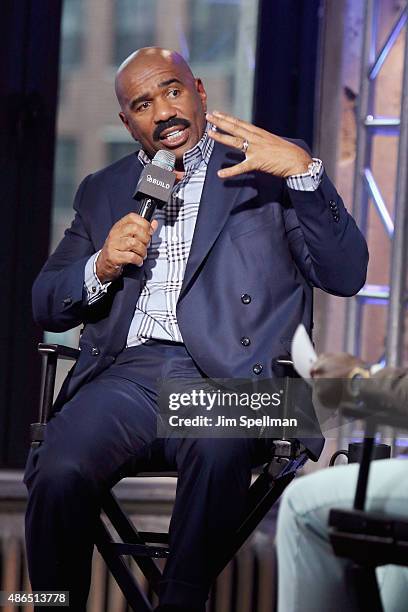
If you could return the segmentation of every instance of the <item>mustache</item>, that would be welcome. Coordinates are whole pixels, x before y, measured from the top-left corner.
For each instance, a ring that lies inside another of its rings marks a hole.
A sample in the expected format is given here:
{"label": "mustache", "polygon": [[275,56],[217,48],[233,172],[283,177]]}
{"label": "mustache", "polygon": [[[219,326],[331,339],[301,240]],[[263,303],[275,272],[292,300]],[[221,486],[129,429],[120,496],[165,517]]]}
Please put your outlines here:
{"label": "mustache", "polygon": [[153,136],[153,140],[158,141],[160,138],[160,136],[164,130],[177,126],[177,127],[182,126],[186,128],[190,127],[190,123],[187,119],[181,118],[172,118],[167,121],[159,123],[154,131]]}

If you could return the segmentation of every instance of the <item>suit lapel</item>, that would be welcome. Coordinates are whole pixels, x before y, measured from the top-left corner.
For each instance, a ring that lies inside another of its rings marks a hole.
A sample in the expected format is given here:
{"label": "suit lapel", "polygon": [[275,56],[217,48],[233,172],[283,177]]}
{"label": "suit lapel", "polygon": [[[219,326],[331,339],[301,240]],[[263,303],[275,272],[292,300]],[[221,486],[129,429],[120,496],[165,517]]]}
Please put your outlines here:
{"label": "suit lapel", "polygon": [[[111,339],[110,344],[116,352],[122,350],[134,311],[137,300],[139,296],[143,277],[142,269],[133,265],[126,265],[121,278],[122,286],[115,298],[110,317],[110,327]],[[132,198],[143,166],[135,154],[129,160],[127,166],[116,173],[111,180],[108,193],[111,211],[112,225],[129,213],[137,211],[137,202]]]}
{"label": "suit lapel", "polygon": [[252,175],[243,175],[227,180],[218,178],[216,172],[223,167],[234,165],[242,160],[242,155],[222,145],[215,143],[213,152],[208,166],[202,194],[192,243],[179,299],[180,301],[188,289],[198,270],[223,228],[233,207],[238,205],[255,197],[257,193]]}
{"label": "suit lapel", "polygon": [[137,203],[132,197],[135,191],[142,168],[136,152],[125,170],[116,174],[110,184],[109,191],[109,199],[111,208],[111,212],[113,224],[131,212],[137,212]]}
{"label": "suit lapel", "polygon": [[[216,142],[207,170],[189,258],[187,264],[179,300],[183,297],[208,253],[222,230],[228,218],[233,207],[254,198],[257,194],[257,190],[254,185],[253,175],[248,174],[239,176],[228,180],[221,179],[216,175],[217,171],[223,167],[232,165],[242,161],[242,155]],[[113,224],[130,212],[137,212],[137,204],[132,197],[142,170],[142,165],[135,154],[125,171],[117,174],[112,181],[109,191],[109,196]],[[141,270],[135,266],[126,266],[124,276],[141,282]]]}

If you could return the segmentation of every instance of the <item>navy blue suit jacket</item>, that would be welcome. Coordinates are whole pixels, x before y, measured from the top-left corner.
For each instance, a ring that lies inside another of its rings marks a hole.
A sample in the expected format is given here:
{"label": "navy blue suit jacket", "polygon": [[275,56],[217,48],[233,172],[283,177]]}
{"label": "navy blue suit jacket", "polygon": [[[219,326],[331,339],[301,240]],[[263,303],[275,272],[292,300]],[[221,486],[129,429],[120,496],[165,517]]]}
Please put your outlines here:
{"label": "navy blue suit jacket", "polygon": [[[312,325],[312,286],[318,287],[337,296],[352,296],[364,285],[368,258],[366,242],[326,174],[316,192],[302,192],[289,189],[283,179],[260,173],[248,174],[222,181],[215,175],[219,168],[242,160],[242,155],[216,142],[206,176],[191,250],[177,307],[177,318],[186,348],[206,375],[218,378],[254,378],[253,364],[262,364],[261,377],[272,377],[272,358],[288,353],[293,333],[301,321],[310,332]],[[63,400],[68,399],[84,383],[112,364],[117,354],[125,347],[128,331],[141,288],[143,268],[127,265],[122,276],[111,285],[107,295],[91,307],[87,305],[84,290],[84,268],[89,257],[102,247],[113,224],[129,212],[137,210],[132,196],[142,167],[136,155],[132,154],[84,179],[78,190],[74,205],[76,216],[62,241],[43,267],[33,287],[33,307],[35,320],[46,330],[63,331],[83,323],[84,328],[80,343],[80,357],[63,388]],[[240,341],[243,336],[250,337],[250,346],[243,346]],[[241,301],[242,294],[250,295],[250,303]]]}

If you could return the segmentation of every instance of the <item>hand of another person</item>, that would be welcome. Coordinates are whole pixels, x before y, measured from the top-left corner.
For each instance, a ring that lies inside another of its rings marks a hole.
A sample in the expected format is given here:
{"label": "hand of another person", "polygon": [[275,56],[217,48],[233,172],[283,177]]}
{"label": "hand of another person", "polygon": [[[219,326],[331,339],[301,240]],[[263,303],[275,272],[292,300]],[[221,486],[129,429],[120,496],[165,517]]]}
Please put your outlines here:
{"label": "hand of another person", "polygon": [[99,279],[102,283],[114,280],[119,277],[122,272],[123,266],[127,264],[133,264],[140,267],[147,255],[147,249],[153,234],[156,231],[158,223],[155,219],[151,223],[139,215],[133,212],[128,214],[113,225],[96,262],[96,273]]}
{"label": "hand of another person", "polygon": [[349,376],[353,369],[357,367],[367,369],[367,364],[360,359],[346,353],[327,353],[319,356],[311,370],[311,375],[314,380],[314,396],[321,404],[327,407],[336,408],[340,403],[352,399],[349,395]]}
{"label": "hand of another person", "polygon": [[295,144],[269,132],[244,121],[218,111],[207,114],[207,119],[215,126],[228,134],[219,133],[219,131],[209,130],[209,136],[216,141],[240,150],[245,153],[246,157],[244,161],[231,167],[218,171],[218,177],[223,178],[229,178],[250,171],[257,170],[284,178],[297,174],[301,174],[307,172],[312,159],[308,152]]}
{"label": "hand of another person", "polygon": [[346,353],[322,353],[313,365],[311,371],[311,376],[314,378],[323,378],[336,379],[347,378],[352,370],[356,367],[366,368],[368,366],[365,362],[358,358]]}

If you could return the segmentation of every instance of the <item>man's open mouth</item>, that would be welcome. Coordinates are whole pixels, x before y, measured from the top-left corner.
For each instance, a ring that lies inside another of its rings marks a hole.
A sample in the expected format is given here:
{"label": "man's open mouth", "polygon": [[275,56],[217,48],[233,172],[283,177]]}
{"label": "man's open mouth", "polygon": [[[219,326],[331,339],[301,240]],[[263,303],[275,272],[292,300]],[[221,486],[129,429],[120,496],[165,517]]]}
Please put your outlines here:
{"label": "man's open mouth", "polygon": [[173,148],[180,146],[186,143],[188,139],[189,135],[189,128],[182,126],[178,127],[173,127],[163,131],[160,136],[160,140],[166,147]]}

